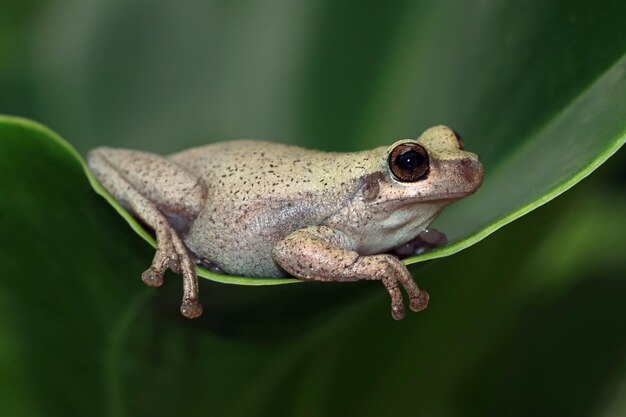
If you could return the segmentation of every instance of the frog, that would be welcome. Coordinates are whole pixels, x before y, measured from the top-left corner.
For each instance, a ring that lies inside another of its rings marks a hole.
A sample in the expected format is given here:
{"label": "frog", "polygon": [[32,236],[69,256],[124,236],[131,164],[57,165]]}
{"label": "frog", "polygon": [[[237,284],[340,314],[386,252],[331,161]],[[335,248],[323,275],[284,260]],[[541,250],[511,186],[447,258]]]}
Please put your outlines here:
{"label": "frog", "polygon": [[142,151],[99,146],[88,153],[88,166],[102,187],[124,208],[155,233],[156,249],[151,265],[142,274],[142,281],[150,287],[162,286],[166,269],[182,275],[183,293],[180,312],[189,319],[202,315],[196,265],[211,266],[224,273],[261,279],[291,276],[305,281],[348,282],[363,280],[381,281],[391,298],[391,316],[398,321],[406,315],[401,286],[408,296],[410,310],[417,312],[427,309],[429,294],[417,286],[405,264],[389,251],[405,245],[427,232],[427,228],[444,207],[477,191],[483,180],[483,166],[478,155],[465,150],[462,138],[452,128],[436,124],[414,139],[401,139],[389,146],[354,152],[331,152],[265,141],[237,140],[212,143],[164,156]]}

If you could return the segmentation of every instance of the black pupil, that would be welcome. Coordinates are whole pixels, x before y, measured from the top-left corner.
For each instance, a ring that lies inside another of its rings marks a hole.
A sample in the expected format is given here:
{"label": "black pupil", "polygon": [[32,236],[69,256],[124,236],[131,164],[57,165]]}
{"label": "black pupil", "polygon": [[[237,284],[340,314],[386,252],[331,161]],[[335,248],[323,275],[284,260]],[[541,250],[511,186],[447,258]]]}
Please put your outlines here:
{"label": "black pupil", "polygon": [[407,149],[396,157],[396,163],[399,168],[403,170],[409,171],[413,171],[420,167],[425,161],[424,156],[413,149]]}

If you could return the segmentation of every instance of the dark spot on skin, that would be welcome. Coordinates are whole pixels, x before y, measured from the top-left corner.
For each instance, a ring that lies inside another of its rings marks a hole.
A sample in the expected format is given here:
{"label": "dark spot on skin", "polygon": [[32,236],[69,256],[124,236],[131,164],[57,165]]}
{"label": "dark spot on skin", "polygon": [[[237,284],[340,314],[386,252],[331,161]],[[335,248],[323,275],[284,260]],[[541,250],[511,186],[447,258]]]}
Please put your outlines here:
{"label": "dark spot on skin", "polygon": [[378,197],[380,190],[380,182],[384,179],[384,175],[381,171],[377,171],[366,175],[361,178],[361,188],[363,196],[363,200],[366,202],[370,202]]}

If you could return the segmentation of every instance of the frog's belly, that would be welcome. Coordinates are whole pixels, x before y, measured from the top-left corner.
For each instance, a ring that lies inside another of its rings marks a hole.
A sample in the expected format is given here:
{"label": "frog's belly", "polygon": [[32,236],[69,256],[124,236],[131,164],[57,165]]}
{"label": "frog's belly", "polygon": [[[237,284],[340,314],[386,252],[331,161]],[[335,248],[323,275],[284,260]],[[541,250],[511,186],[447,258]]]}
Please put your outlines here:
{"label": "frog's belly", "polygon": [[215,264],[230,274],[254,277],[281,277],[289,275],[273,261],[272,251],[277,242],[296,230],[311,225],[319,224],[321,215],[314,210],[303,210],[301,205],[296,211],[290,210],[288,206],[278,208],[266,203],[261,207],[249,207],[245,210],[220,210],[209,208],[201,213],[192,224],[189,232],[184,238],[187,247],[198,256]]}
{"label": "frog's belly", "polygon": [[199,258],[210,262],[218,266],[229,274],[252,277],[279,277],[288,275],[273,261],[272,250],[278,239],[267,236],[251,236],[243,234],[228,235],[215,230],[201,232],[197,229],[193,229],[184,239],[188,248]]}
{"label": "frog's belly", "polygon": [[359,230],[360,238],[354,240],[358,241],[357,250],[361,255],[368,255],[382,253],[386,252],[400,245],[412,240],[430,224],[440,210],[440,207],[436,205],[423,205],[417,210],[410,206],[405,207],[394,210],[391,214],[386,214],[379,217],[373,216],[371,220],[362,225]]}

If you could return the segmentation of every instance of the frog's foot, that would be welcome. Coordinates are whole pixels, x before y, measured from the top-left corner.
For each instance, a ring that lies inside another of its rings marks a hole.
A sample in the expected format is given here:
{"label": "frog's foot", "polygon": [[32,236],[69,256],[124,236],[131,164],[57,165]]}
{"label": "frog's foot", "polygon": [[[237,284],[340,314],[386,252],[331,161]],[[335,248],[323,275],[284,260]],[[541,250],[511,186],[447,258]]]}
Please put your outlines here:
{"label": "frog's foot", "polygon": [[400,285],[404,288],[409,298],[409,304],[411,311],[418,312],[425,310],[428,306],[429,296],[427,292],[419,288],[404,264],[395,257],[391,255],[384,254],[380,255],[363,256],[358,259],[354,266],[355,273],[363,279],[380,279],[387,290],[391,298],[391,311],[392,317],[396,320],[401,320],[405,315],[405,311]]}
{"label": "frog's foot", "polygon": [[402,259],[420,254],[446,244],[448,240],[444,233],[436,229],[424,229],[416,238],[391,250],[391,254],[399,257]]}
{"label": "frog's foot", "polygon": [[143,282],[148,286],[157,287],[163,284],[163,274],[169,267],[173,272],[182,274],[183,278],[183,299],[180,310],[183,315],[188,318],[198,318],[202,313],[202,307],[198,300],[199,294],[197,278],[193,261],[186,247],[178,235],[168,224],[159,222],[157,225],[157,249],[151,266],[142,275]]}
{"label": "frog's foot", "polygon": [[179,257],[178,262],[183,278],[183,299],[180,310],[183,315],[188,318],[198,318],[202,313],[202,306],[199,302],[199,293],[198,282],[194,264],[190,255],[184,244],[175,232],[172,232],[172,239],[175,250]]}
{"label": "frog's foot", "polygon": [[142,275],[142,281],[147,285],[151,287],[159,287],[164,283],[163,275],[168,268],[179,274],[180,268],[179,256],[174,249],[170,233],[165,227],[160,233],[157,233],[157,239],[158,243],[155,256],[150,267]]}

